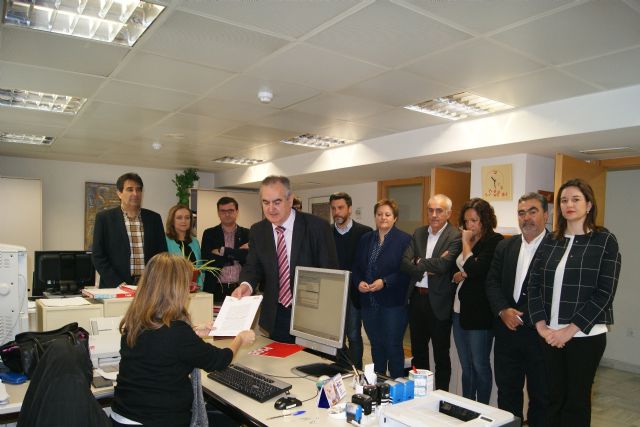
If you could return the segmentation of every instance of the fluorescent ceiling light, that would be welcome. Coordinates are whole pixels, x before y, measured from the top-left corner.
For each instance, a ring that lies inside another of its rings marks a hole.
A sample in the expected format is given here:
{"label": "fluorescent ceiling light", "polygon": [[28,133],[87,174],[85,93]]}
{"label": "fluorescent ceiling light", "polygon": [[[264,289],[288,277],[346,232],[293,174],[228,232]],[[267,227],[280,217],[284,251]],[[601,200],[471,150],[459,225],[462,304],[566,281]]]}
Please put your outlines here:
{"label": "fluorescent ceiling light", "polygon": [[282,140],[281,141],[282,143],[307,147],[313,148],[324,149],[345,145],[348,143],[352,142],[352,141],[335,138],[309,134],[305,134],[291,138]]}
{"label": "fluorescent ceiling light", "polygon": [[635,151],[630,147],[612,147],[610,148],[604,148],[594,149],[580,150],[579,152],[583,154],[592,155],[608,154],[615,153],[626,152],[630,152]]}
{"label": "fluorescent ceiling light", "polygon": [[42,145],[50,146],[54,142],[54,137],[21,134],[17,134],[11,133],[0,132],[0,143],[17,143],[21,144]]}
{"label": "fluorescent ceiling light", "polygon": [[166,7],[138,0],[5,0],[4,23],[18,26],[117,44],[132,46]]}
{"label": "fluorescent ceiling light", "polygon": [[410,110],[432,115],[451,120],[456,120],[488,114],[514,108],[512,106],[467,92],[462,92],[456,94],[442,97],[416,104],[403,107]]}
{"label": "fluorescent ceiling light", "polygon": [[72,114],[76,114],[86,101],[86,98],[82,98],[64,95],[51,94],[47,93],[16,89],[4,89],[0,88],[0,106],[29,109],[43,111]]}
{"label": "fluorescent ceiling light", "polygon": [[213,160],[214,162],[221,163],[250,166],[263,162],[263,160],[257,159],[245,158],[226,156]]}

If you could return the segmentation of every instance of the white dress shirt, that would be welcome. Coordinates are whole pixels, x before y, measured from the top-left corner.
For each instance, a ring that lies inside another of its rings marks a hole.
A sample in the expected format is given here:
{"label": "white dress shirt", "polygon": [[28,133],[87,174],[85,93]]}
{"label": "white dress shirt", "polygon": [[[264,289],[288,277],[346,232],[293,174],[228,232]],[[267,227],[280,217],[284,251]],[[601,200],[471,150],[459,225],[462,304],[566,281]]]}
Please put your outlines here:
{"label": "white dress shirt", "polygon": [[[428,259],[433,257],[433,252],[439,238],[444,230],[448,225],[446,222],[445,224],[437,233],[433,234],[431,226],[428,227],[428,236],[424,259]],[[416,283],[416,287],[428,288],[428,272],[425,272],[421,281]]]}
{"label": "white dress shirt", "polygon": [[525,240],[524,236],[521,236],[522,242],[518,258],[513,294],[513,298],[517,304],[520,297],[523,284],[527,274],[530,264],[537,249],[545,234],[544,229],[540,234],[529,243]]}

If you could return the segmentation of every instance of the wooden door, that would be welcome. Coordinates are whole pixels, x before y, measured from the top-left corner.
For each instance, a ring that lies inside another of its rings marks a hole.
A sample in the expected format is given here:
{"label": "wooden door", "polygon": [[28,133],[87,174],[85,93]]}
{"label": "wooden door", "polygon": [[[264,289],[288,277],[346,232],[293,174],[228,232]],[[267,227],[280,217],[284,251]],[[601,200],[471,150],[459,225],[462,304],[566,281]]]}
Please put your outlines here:
{"label": "wooden door", "polygon": [[441,168],[433,168],[431,174],[431,195],[442,194],[448,196],[452,201],[452,213],[449,221],[454,225],[459,225],[458,220],[460,209],[465,202],[469,200],[470,196],[470,187],[471,173]]}
{"label": "wooden door", "polygon": [[[560,186],[569,179],[580,178],[589,183],[593,189],[595,196],[598,212],[596,220],[597,225],[604,225],[605,210],[606,176],[607,169],[597,160],[587,161],[574,158],[565,154],[557,153],[555,161],[554,196],[554,203],[558,203],[560,195],[558,193]],[[557,219],[554,211],[554,218],[553,225],[555,230],[557,223]]]}

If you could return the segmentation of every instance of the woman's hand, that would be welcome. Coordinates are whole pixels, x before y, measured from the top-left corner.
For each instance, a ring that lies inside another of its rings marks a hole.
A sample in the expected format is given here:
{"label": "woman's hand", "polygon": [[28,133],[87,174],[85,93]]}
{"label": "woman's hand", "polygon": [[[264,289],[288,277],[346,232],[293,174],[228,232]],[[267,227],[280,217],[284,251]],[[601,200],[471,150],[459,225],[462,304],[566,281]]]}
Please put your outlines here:
{"label": "woman's hand", "polygon": [[244,330],[246,331],[242,331],[237,335],[236,339],[240,340],[240,344],[241,346],[254,344],[255,338],[255,332],[252,330]]}
{"label": "woman's hand", "polygon": [[369,287],[369,292],[377,292],[383,289],[384,285],[384,283],[382,279],[376,279],[375,281],[368,285]]}
{"label": "woman's hand", "polygon": [[359,292],[364,293],[370,292],[370,285],[367,283],[363,281],[361,281],[358,286],[358,288]]}
{"label": "woman's hand", "polygon": [[471,230],[462,230],[461,233],[462,242],[470,244],[473,243],[474,240],[473,233]]}
{"label": "woman's hand", "polygon": [[559,348],[563,348],[566,343],[580,330],[575,324],[571,324],[557,330],[550,330],[550,331],[545,338],[545,341],[551,346]]}
{"label": "woman's hand", "polygon": [[194,326],[193,329],[196,334],[200,337],[207,337],[213,328],[213,321],[210,321],[210,322]]}
{"label": "woman's hand", "polygon": [[457,285],[467,277],[467,274],[465,272],[459,271],[453,275],[453,280]]}

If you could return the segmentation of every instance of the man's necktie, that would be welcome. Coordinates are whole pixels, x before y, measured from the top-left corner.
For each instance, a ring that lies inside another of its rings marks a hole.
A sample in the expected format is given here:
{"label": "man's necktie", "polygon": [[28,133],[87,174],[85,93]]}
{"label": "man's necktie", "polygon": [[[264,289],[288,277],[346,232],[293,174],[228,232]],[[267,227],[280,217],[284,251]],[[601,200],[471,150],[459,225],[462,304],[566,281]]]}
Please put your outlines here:
{"label": "man's necktie", "polygon": [[280,226],[276,226],[277,238],[277,256],[279,279],[280,284],[278,302],[288,308],[292,302],[292,295],[290,287],[290,270],[287,252],[286,242],[284,236],[285,227]]}

